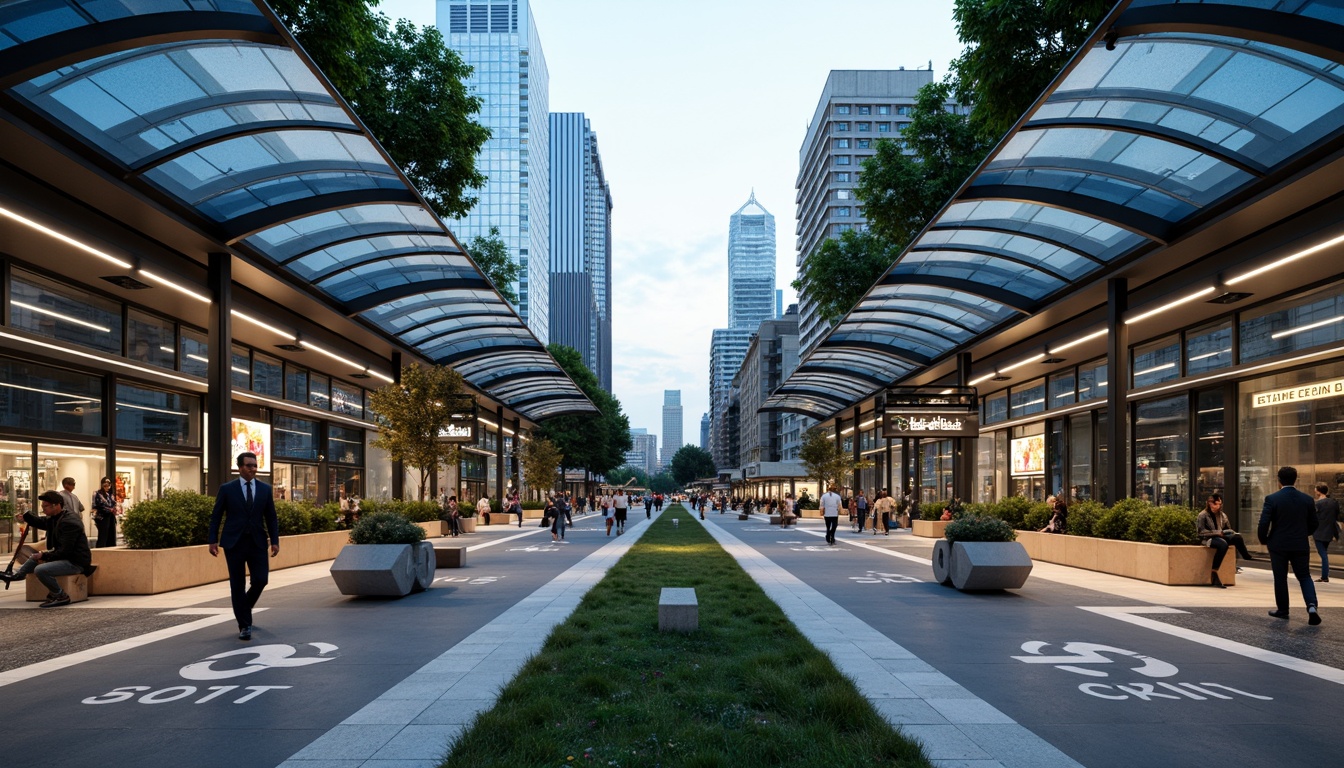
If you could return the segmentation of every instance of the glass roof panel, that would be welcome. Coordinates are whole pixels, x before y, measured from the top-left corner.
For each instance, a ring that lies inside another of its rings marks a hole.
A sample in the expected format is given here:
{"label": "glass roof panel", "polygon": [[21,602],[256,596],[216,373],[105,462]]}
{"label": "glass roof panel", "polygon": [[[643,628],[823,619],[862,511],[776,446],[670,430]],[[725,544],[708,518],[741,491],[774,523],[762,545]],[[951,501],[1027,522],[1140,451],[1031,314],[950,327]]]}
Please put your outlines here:
{"label": "glass roof panel", "polygon": [[260,15],[258,8],[251,2],[244,0],[42,0],[42,1],[0,3],[0,50],[95,23],[154,13],[204,11],[213,11]]}
{"label": "glass roof panel", "polygon": [[[924,303],[947,303],[994,322],[1004,320],[1017,314],[1014,310],[992,300],[961,291],[941,287],[913,284],[882,285],[872,290],[867,298],[877,303],[894,308],[899,308],[902,304],[890,300],[897,299]],[[944,316],[952,317],[951,313],[944,312]]]}
{"label": "glass roof panel", "polygon": [[456,279],[481,283],[481,288],[488,291],[489,287],[465,257],[436,254],[418,254],[398,257],[358,266],[314,284],[339,300],[346,301],[370,293],[401,285],[411,285],[418,282],[442,279]]}
{"label": "glass roof panel", "polygon": [[455,253],[457,249],[451,238],[444,236],[422,235],[397,235],[362,239],[340,243],[304,255],[285,264],[296,273],[307,280],[319,280],[333,272],[369,261],[407,253],[426,252]]}
{"label": "glass roof panel", "polygon": [[1059,168],[1030,168],[1007,171],[988,171],[979,175],[973,186],[998,185],[1015,185],[1042,189],[1094,198],[1122,207],[1131,208],[1167,221],[1176,221],[1199,210],[1194,204],[1173,195],[1111,176]]}
{"label": "glass roof panel", "polygon": [[[400,298],[362,312],[365,318],[394,333],[431,321],[442,316],[441,311],[444,306],[451,307],[459,303],[488,304],[490,299],[498,299],[492,291],[450,289],[418,293]],[[500,302],[496,305],[502,307],[504,303]]]}
{"label": "glass roof panel", "polygon": [[410,344],[416,344],[438,335],[460,329],[482,327],[493,327],[501,324],[501,318],[511,317],[510,313],[504,310],[493,312],[484,312],[446,317],[429,322],[399,334],[399,338]]}
{"label": "glass roof panel", "polygon": [[284,261],[301,254],[355,237],[395,233],[410,233],[417,232],[442,235],[444,231],[429,211],[419,206],[384,204],[356,206],[309,216],[267,229],[247,238],[244,242],[259,252],[278,261]]}
{"label": "glass roof panel", "polygon": [[963,341],[972,337],[973,333],[968,328],[958,324],[922,315],[901,311],[900,307],[869,309],[855,309],[845,318],[844,322],[897,322],[907,325],[916,326],[958,341]]}
{"label": "glass roof panel", "polygon": [[1019,232],[1048,239],[1103,260],[1108,260],[1146,241],[1143,237],[1117,226],[1080,214],[1033,203],[1001,200],[954,202],[937,221],[937,226],[976,225]]}
{"label": "glass roof panel", "polygon": [[888,274],[894,278],[903,275],[933,275],[956,278],[979,284],[1000,288],[1035,299],[1041,298],[1065,286],[1066,282],[1029,266],[983,254],[954,251],[912,251],[899,261]]}
{"label": "glass roof panel", "polygon": [[525,351],[512,350],[507,353],[493,356],[488,359],[482,359],[454,364],[454,369],[469,379],[475,377],[483,379],[507,371],[527,369],[536,366],[545,366],[549,369],[555,369],[555,364],[543,350]]}
{"label": "glass roof panel", "polygon": [[1072,250],[1028,236],[981,230],[967,229],[963,230],[932,230],[925,233],[913,247],[936,246],[966,246],[992,250],[1031,263],[1038,263],[1058,274],[1075,279],[1099,267],[1098,263]]}
{"label": "glass roof panel", "polygon": [[890,346],[892,356],[900,356],[903,351],[909,351],[924,357],[935,358],[947,350],[946,342],[940,340],[940,345],[936,346],[931,343],[915,338],[915,331],[907,332],[896,330],[886,326],[867,325],[871,327],[852,331],[846,328],[837,329],[827,338],[825,343],[840,345],[855,343],[873,343]]}

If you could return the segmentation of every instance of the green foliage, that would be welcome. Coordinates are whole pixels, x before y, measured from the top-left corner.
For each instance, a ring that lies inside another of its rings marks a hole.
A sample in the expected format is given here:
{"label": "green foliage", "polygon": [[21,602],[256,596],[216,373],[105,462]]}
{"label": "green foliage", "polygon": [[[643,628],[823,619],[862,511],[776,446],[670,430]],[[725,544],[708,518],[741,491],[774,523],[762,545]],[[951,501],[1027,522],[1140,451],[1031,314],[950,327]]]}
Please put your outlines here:
{"label": "green foliage", "polygon": [[426,535],[424,529],[399,514],[381,511],[368,514],[362,514],[360,519],[351,530],[350,539],[353,544],[413,544],[425,539]]}
{"label": "green foliage", "polygon": [[165,490],[161,498],[142,501],[127,511],[122,520],[122,529],[128,547],[134,549],[158,549],[203,544],[207,543],[209,520],[216,499],[192,491],[176,490]]}
{"label": "green foliage", "polygon": [[314,505],[286,500],[280,500],[275,502],[279,533],[283,536],[309,533],[311,529],[311,511]]}
{"label": "green foliage", "polygon": [[1038,531],[1043,528],[1048,524],[1051,512],[1048,506],[1043,504],[1039,505],[1033,504],[1026,513],[1019,528],[1023,530],[1034,531]]}
{"label": "green foliage", "polygon": [[678,449],[671,459],[670,468],[672,476],[679,486],[684,486],[696,480],[715,476],[718,470],[710,453],[697,446],[687,444]]}
{"label": "green foliage", "polygon": [[557,472],[564,458],[556,444],[543,436],[533,435],[530,440],[515,442],[515,454],[520,462],[524,480],[529,488],[547,494],[554,489],[557,481]]}
{"label": "green foliage", "polygon": [[950,541],[977,542],[1007,542],[1016,540],[1016,532],[1008,522],[999,518],[985,515],[967,515],[955,520],[946,525],[944,536]]}
{"label": "green foliage", "polygon": [[1019,496],[1008,496],[998,501],[994,506],[994,514],[1014,528],[1023,528],[1026,517],[1032,508],[1032,503],[1029,499]]}
{"label": "green foliage", "polygon": [[1101,502],[1094,500],[1085,500],[1069,505],[1067,522],[1069,534],[1084,536],[1096,536],[1095,527],[1097,520],[1106,512],[1106,508]]}
{"label": "green foliage", "polygon": [[1196,513],[1186,508],[1169,506],[1155,507],[1150,506],[1142,512],[1134,513],[1131,518],[1131,526],[1126,538],[1137,541],[1171,545],[1198,544],[1199,540],[1196,531]]}
{"label": "green foliage", "polygon": [[898,140],[884,139],[877,142],[874,155],[864,161],[855,190],[874,237],[899,251],[908,246],[933,217],[951,198],[979,164],[991,146],[974,131],[967,116],[948,112],[944,105],[953,100],[952,87],[945,83],[930,83],[920,89],[911,113],[912,121]]}
{"label": "green foliage", "polygon": [[867,460],[855,460],[851,454],[844,451],[833,438],[820,429],[812,428],[804,434],[802,444],[799,450],[799,457],[808,472],[808,477],[815,478],[819,483],[824,493],[832,483],[844,487],[855,471],[872,467],[874,462]]}
{"label": "green foliage", "polygon": [[660,493],[665,495],[673,493],[679,489],[680,485],[668,470],[659,473],[650,479],[649,484],[650,489],[655,493]]}
{"label": "green foliage", "polygon": [[337,522],[345,516],[340,508],[339,502],[330,501],[320,506],[314,506],[309,508],[310,519],[309,530],[315,533],[332,531],[337,529]]}
{"label": "green foliage", "polygon": [[619,400],[601,388],[596,378],[583,361],[582,355],[576,350],[564,345],[550,344],[548,350],[562,369],[599,410],[598,414],[586,413],[561,415],[546,420],[534,434],[552,440],[563,456],[561,467],[584,469],[594,474],[604,475],[624,463],[624,455],[632,446],[628,416],[624,414]]}
{"label": "green foliage", "polygon": [[919,519],[926,520],[940,520],[943,510],[949,507],[951,500],[935,500],[924,502],[915,502],[919,515]]}
{"label": "green foliage", "polygon": [[1093,526],[1093,535],[1100,538],[1118,540],[1125,539],[1129,532],[1131,521],[1131,511],[1124,507],[1117,506],[1109,509],[1099,516]]}
{"label": "green foliage", "polygon": [[605,475],[606,482],[613,485],[626,485],[632,478],[637,486],[647,488],[650,483],[650,476],[641,468],[626,464],[618,467]]}
{"label": "green foliage", "polygon": [[828,238],[821,241],[805,259],[799,277],[790,284],[801,294],[806,294],[815,304],[819,317],[832,324],[845,315],[894,262],[900,251],[887,242],[868,231],[849,230],[842,233],[839,238]]}
{"label": "green foliage", "polygon": [[956,0],[953,14],[959,37],[966,47],[952,67],[961,101],[975,105],[970,121],[977,133],[989,142],[997,142],[1035,101],[1087,38],[1113,4],[1112,0]]}
{"label": "green foliage", "polygon": [[545,508],[547,502],[540,500],[525,500],[520,503],[521,508],[525,510],[541,510]]}
{"label": "green foliage", "polygon": [[6,500],[4,501],[0,501],[0,520],[12,520],[15,516],[15,507],[14,502]]}
{"label": "green foliage", "polygon": [[369,409],[374,412],[381,428],[373,446],[387,451],[393,461],[402,461],[419,473],[418,499],[425,499],[429,479],[439,465],[455,466],[460,458],[459,445],[441,440],[438,436],[450,423],[454,414],[460,409],[463,398],[463,378],[447,366],[422,366],[413,364],[403,367],[400,382],[369,392]]}
{"label": "green foliage", "polygon": [[474,236],[467,248],[469,255],[486,275],[503,298],[515,306],[520,302],[513,285],[519,281],[522,274],[521,264],[512,258],[498,228],[491,226],[488,236]]}
{"label": "green foliage", "polygon": [[439,520],[441,510],[437,502],[427,501],[402,501],[393,511],[401,515],[411,522],[430,522]]}

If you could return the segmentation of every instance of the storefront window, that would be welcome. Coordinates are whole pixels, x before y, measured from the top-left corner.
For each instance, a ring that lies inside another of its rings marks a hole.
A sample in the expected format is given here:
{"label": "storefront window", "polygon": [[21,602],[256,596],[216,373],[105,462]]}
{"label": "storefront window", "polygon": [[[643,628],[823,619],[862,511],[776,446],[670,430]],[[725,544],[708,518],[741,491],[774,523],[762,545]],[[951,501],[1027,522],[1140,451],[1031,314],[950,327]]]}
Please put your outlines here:
{"label": "storefront window", "polygon": [[96,532],[92,520],[92,493],[98,489],[106,467],[106,451],[100,448],[46,444],[38,444],[36,482],[34,498],[45,491],[63,491],[62,480],[67,477],[73,478],[75,482],[74,494],[84,505],[82,516],[87,534],[96,538]]}
{"label": "storefront window", "polygon": [[319,451],[318,422],[280,415],[276,415],[272,422],[275,443],[274,452],[277,457],[314,461],[318,459]]}
{"label": "storefront window", "polygon": [[345,464],[360,465],[364,463],[364,451],[366,437],[363,430],[356,428],[352,428],[328,425],[328,444],[327,457],[329,461]]}
{"label": "storefront window", "polygon": [[356,498],[364,498],[364,493],[362,479],[363,472],[362,468],[331,466],[329,470],[329,486],[328,501],[339,501],[341,491],[345,492],[348,496]]}
{"label": "storefront window", "polygon": [[1240,361],[1244,363],[1290,352],[1308,349],[1344,339],[1344,284],[1336,284],[1295,299],[1244,315],[1240,322]]}
{"label": "storefront window", "polygon": [[9,428],[97,436],[104,435],[102,410],[103,383],[101,378],[72,372],[52,367],[0,359],[0,426]]}
{"label": "storefront window", "polygon": [[330,379],[326,376],[310,372],[308,379],[308,403],[310,407],[322,410],[331,410],[330,387]]}
{"label": "storefront window", "polygon": [[1072,404],[1076,401],[1076,375],[1072,369],[1067,372],[1056,374],[1049,377],[1049,387],[1050,399],[1048,407],[1053,409]]}
{"label": "storefront window", "polygon": [[1066,481],[1065,472],[1065,459],[1067,451],[1067,446],[1065,440],[1065,421],[1061,419],[1053,419],[1048,422],[1049,429],[1046,434],[1047,438],[1047,455],[1046,460],[1048,493],[1058,496],[1063,494],[1064,485]]}
{"label": "storefront window", "polygon": [[261,354],[254,351],[252,357],[252,392],[276,398],[282,398],[284,394],[283,367],[279,359]]}
{"label": "storefront window", "polygon": [[1078,401],[1083,402],[1099,399],[1106,399],[1108,392],[1108,366],[1105,360],[1080,366],[1078,382]]}
{"label": "storefront window", "polygon": [[0,531],[17,535],[17,524],[14,519],[24,513],[33,511],[32,474],[32,444],[28,442],[0,441]]}
{"label": "storefront window", "polygon": [[285,364],[285,399],[295,403],[307,404],[309,400],[308,385],[308,370]]}
{"label": "storefront window", "polygon": [[981,503],[990,503],[997,500],[995,492],[996,485],[995,478],[996,471],[994,445],[995,447],[995,434],[983,435],[976,439],[977,463],[977,477],[975,488],[974,501]]}
{"label": "storefront window", "polygon": [[1069,474],[1070,490],[1068,495],[1071,500],[1084,500],[1092,498],[1092,417],[1090,413],[1082,413],[1069,416]]}
{"label": "storefront window", "polygon": [[1008,408],[1007,392],[999,392],[988,396],[984,400],[984,421],[987,425],[1007,420]]}
{"label": "storefront window", "polygon": [[1109,465],[1110,461],[1108,435],[1108,414],[1106,410],[1097,411],[1097,416],[1095,432],[1095,441],[1097,448],[1097,464],[1093,473],[1094,497],[1097,501],[1108,504],[1112,501],[1109,491]]}
{"label": "storefront window", "polygon": [[1180,346],[1178,337],[1171,337],[1160,341],[1140,346],[1134,349],[1132,368],[1132,386],[1138,388],[1180,378]]}
{"label": "storefront window", "polygon": [[200,401],[198,397],[118,383],[116,402],[116,435],[119,440],[160,443],[168,445],[199,446],[201,441],[195,430],[200,423]]}
{"label": "storefront window", "polygon": [[1010,390],[1010,417],[1015,419],[1024,416],[1044,411],[1046,407],[1045,390],[1045,380],[1038,380]]}
{"label": "storefront window", "polygon": [[920,442],[921,471],[920,477],[922,486],[920,500],[925,503],[951,500],[953,490],[952,469],[952,440],[924,440]]}
{"label": "storefront window", "polygon": [[231,368],[232,384],[234,388],[246,390],[250,389],[251,375],[251,369],[250,350],[240,345],[233,345],[231,353]]}
{"label": "storefront window", "polygon": [[282,500],[316,502],[318,497],[318,467],[311,465],[278,462],[274,465],[272,477],[275,499]]}
{"label": "storefront window", "polygon": [[1046,438],[1042,421],[1013,428],[1008,448],[1010,453],[1010,467],[1013,495],[1039,501],[1045,499]]}
{"label": "storefront window", "polygon": [[128,358],[134,361],[171,370],[176,369],[176,342],[174,325],[168,321],[138,310],[133,309],[128,312]]}
{"label": "storefront window", "polygon": [[160,488],[159,479],[159,453],[118,449],[116,456],[117,469],[114,481],[117,497],[127,511],[140,502],[158,497],[155,489]]}
{"label": "storefront window", "polygon": [[1230,320],[1211,327],[1206,327],[1188,332],[1186,339],[1186,376],[1229,367],[1232,363],[1231,336],[1231,325]]}
{"label": "storefront window", "polygon": [[122,352],[122,328],[121,305],[91,293],[70,287],[15,268],[11,273],[10,308],[10,326],[52,339],[120,356]]}
{"label": "storefront window", "polygon": [[1134,438],[1135,496],[1159,505],[1185,505],[1189,503],[1189,425],[1188,396],[1184,394],[1175,397],[1138,404],[1135,409]]}
{"label": "storefront window", "polygon": [[331,384],[331,408],[333,412],[349,415],[359,418],[363,417],[363,408],[362,391],[357,387],[338,381],[333,380]]}
{"label": "storefront window", "polygon": [[1222,388],[1200,391],[1197,395],[1196,422],[1197,426],[1196,454],[1197,482],[1196,495],[1193,501],[1196,506],[1202,505],[1211,493],[1224,493],[1225,423],[1224,395]]}
{"label": "storefront window", "polygon": [[202,462],[200,457],[163,454],[161,458],[161,489],[166,490],[184,490],[200,492],[202,476]]}
{"label": "storefront window", "polygon": [[387,452],[373,445],[377,433],[371,430],[365,434],[366,478],[365,498],[387,500],[392,498],[392,466],[390,458]]}
{"label": "storefront window", "polygon": [[185,373],[205,378],[208,374],[208,339],[207,335],[196,330],[182,327],[179,342],[180,346],[179,351],[180,370]]}

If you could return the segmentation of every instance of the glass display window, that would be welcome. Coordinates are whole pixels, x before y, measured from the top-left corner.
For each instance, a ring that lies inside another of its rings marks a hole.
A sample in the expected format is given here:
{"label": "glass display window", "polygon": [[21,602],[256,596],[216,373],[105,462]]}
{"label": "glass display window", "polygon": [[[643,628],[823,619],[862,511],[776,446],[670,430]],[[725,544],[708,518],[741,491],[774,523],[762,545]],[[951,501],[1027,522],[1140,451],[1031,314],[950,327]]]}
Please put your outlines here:
{"label": "glass display window", "polygon": [[90,292],[70,287],[55,281],[18,269],[12,269],[10,284],[10,327],[75,345],[118,356],[123,354],[122,308],[120,303],[108,300]]}
{"label": "glass display window", "polygon": [[116,437],[121,440],[193,447],[202,445],[198,428],[201,423],[201,402],[198,396],[170,392],[119,382],[116,391]]}
{"label": "glass display window", "polygon": [[1132,387],[1139,388],[1172,380],[1178,378],[1182,375],[1180,364],[1180,343],[1178,337],[1173,336],[1168,338],[1136,347],[1133,351],[1132,372]]}
{"label": "glass display window", "polygon": [[159,471],[159,456],[157,452],[118,449],[116,456],[116,474],[113,479],[119,501],[126,511],[143,501],[157,498],[161,487]]}
{"label": "glass display window", "polygon": [[1187,393],[1178,396],[1140,403],[1134,409],[1134,497],[1160,505],[1186,505],[1190,504],[1189,471],[1190,451],[1189,400]]}
{"label": "glass display window", "polygon": [[202,460],[201,456],[174,455],[165,453],[160,455],[160,487],[162,491],[173,490],[180,490],[201,492],[202,476]]}
{"label": "glass display window", "polygon": [[203,378],[208,376],[209,350],[208,337],[205,333],[189,328],[184,327],[180,329],[179,342],[179,358],[180,370],[185,373]]}
{"label": "glass display window", "polygon": [[327,430],[328,434],[326,456],[328,461],[341,464],[360,465],[364,464],[366,437],[363,429],[329,425]]}
{"label": "glass display window", "polygon": [[103,378],[47,366],[0,358],[0,426],[13,429],[65,433],[99,438],[105,434],[103,412]]}
{"label": "glass display window", "polygon": [[20,523],[16,521],[21,515],[34,510],[33,500],[35,496],[32,491],[33,473],[33,446],[30,442],[0,441],[0,530],[13,536],[17,536]]}
{"label": "glass display window", "polygon": [[306,501],[316,503],[318,499],[318,466],[312,465],[277,462],[274,466],[271,478],[275,500]]}
{"label": "glass display window", "polygon": [[92,495],[99,487],[106,470],[106,452],[104,448],[39,443],[34,481],[34,498],[47,491],[62,491],[64,478],[72,478],[75,482],[73,493],[82,506],[81,517],[85,525],[86,534],[96,538],[92,512]]}
{"label": "glass display window", "polygon": [[274,452],[277,457],[313,461],[317,461],[319,457],[319,447],[318,422],[277,414],[272,421],[274,440]]}

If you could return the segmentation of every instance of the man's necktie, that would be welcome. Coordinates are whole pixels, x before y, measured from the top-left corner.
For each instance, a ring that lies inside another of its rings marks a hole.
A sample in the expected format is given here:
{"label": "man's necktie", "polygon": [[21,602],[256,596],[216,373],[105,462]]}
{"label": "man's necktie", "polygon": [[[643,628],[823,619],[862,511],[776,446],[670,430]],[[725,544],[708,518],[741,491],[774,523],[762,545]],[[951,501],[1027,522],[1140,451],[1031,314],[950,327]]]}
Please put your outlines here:
{"label": "man's necktie", "polygon": [[249,508],[251,508],[253,504],[253,499],[252,482],[245,483],[246,491],[246,503]]}

